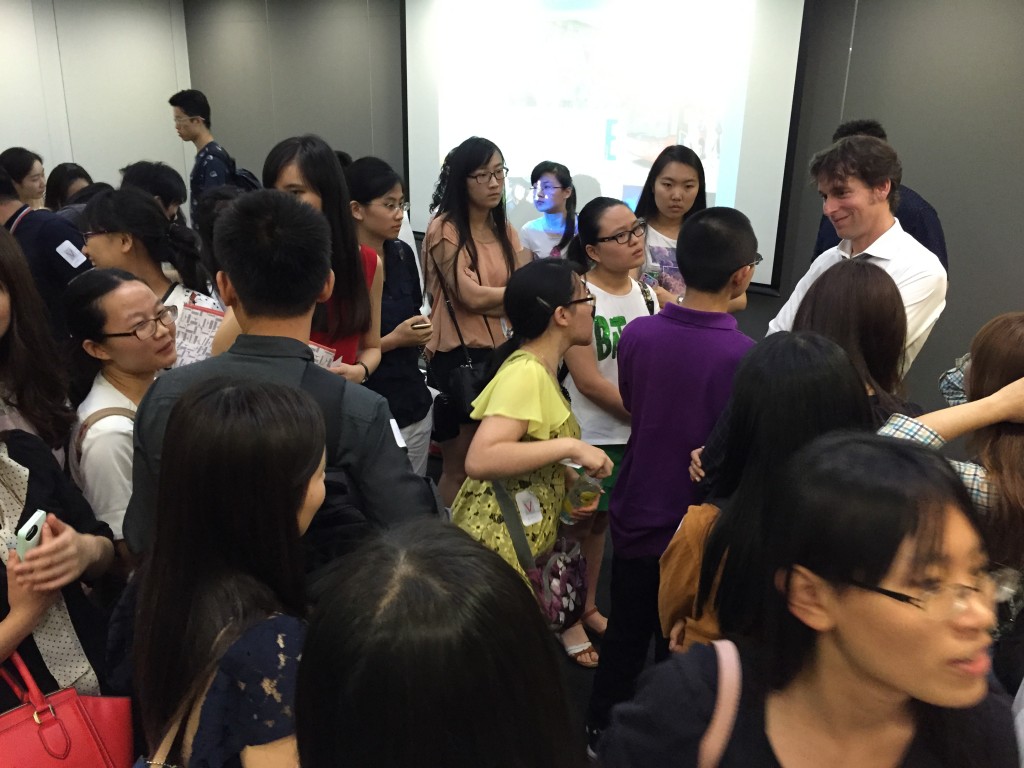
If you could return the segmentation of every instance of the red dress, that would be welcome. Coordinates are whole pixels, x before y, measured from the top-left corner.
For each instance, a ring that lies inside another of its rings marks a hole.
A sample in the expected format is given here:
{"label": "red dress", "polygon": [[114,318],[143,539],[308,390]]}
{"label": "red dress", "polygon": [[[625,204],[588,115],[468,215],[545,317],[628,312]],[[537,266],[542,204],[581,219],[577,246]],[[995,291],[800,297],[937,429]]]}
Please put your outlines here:
{"label": "red dress", "polygon": [[[319,331],[313,330],[311,334],[311,341],[321,345],[335,350],[334,358],[336,362],[343,362],[350,365],[356,362],[362,333],[355,333],[332,339],[326,331]],[[367,291],[370,292],[374,277],[377,263],[377,253],[366,246],[360,245],[360,253],[363,263],[363,269],[366,280]],[[327,328],[334,322],[334,306],[333,301],[329,300],[326,305],[327,311]]]}

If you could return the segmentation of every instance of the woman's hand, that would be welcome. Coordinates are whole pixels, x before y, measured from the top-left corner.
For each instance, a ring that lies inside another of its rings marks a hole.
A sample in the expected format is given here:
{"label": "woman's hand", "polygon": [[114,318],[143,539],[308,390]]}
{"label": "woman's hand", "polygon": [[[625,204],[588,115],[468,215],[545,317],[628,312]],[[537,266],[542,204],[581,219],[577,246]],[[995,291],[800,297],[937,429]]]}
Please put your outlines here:
{"label": "woman's hand", "polygon": [[346,380],[355,384],[361,384],[366,377],[366,371],[361,364],[350,365],[342,362],[336,362],[327,368],[328,370],[345,378]]}
{"label": "woman's hand", "polygon": [[[602,489],[595,493],[593,499],[588,503],[580,507],[570,508],[566,502],[566,507],[574,521],[579,522],[591,518],[599,506],[600,498],[605,491]],[[579,476],[576,471],[569,467],[565,467],[566,483],[567,493],[578,480]]]}
{"label": "woman's hand", "polygon": [[30,633],[38,624],[46,612],[58,599],[59,591],[55,589],[47,591],[33,589],[22,583],[15,575],[15,570],[22,565],[15,550],[9,550],[7,566],[7,598],[10,611],[9,616],[21,625]]}
{"label": "woman's hand", "polygon": [[685,619],[682,618],[675,621],[670,631],[669,638],[669,650],[672,652],[682,653],[684,649],[681,644],[685,626]]}
{"label": "woman's hand", "polygon": [[653,288],[654,293],[658,301],[659,307],[663,307],[668,304],[677,303],[677,295],[669,291],[660,285],[655,285]]}
{"label": "woman's hand", "polygon": [[18,584],[36,592],[57,590],[79,579],[86,570],[102,556],[98,549],[97,537],[79,533],[51,513],[43,525],[40,545],[28,552],[24,560],[13,567],[13,573]]}
{"label": "woman's hand", "polygon": [[605,452],[582,441],[577,440],[578,446],[576,453],[571,457],[574,462],[584,468],[587,474],[598,479],[608,477],[612,472],[614,465]]}
{"label": "woman's hand", "polygon": [[702,468],[701,457],[705,446],[702,446],[693,450],[690,455],[691,461],[689,468],[689,475],[692,482],[700,482],[706,474]]}
{"label": "woman's hand", "polygon": [[[401,323],[382,339],[382,350],[387,351],[396,348],[418,347],[423,346],[429,341],[432,333],[432,325],[429,319],[422,315],[416,315]],[[425,328],[413,328],[414,325],[425,325]]]}

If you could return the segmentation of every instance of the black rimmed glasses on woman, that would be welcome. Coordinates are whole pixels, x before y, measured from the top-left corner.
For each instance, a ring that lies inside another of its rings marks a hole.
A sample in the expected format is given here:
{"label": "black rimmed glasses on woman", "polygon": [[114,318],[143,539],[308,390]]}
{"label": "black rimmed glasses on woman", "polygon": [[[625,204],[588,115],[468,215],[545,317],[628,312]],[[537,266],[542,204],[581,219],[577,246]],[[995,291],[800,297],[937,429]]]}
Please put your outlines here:
{"label": "black rimmed glasses on woman", "polygon": [[169,306],[161,310],[155,317],[144,320],[138,323],[130,330],[126,332],[110,333],[104,333],[104,338],[112,338],[133,336],[142,341],[149,339],[156,335],[158,323],[168,328],[173,326],[178,316],[178,310],[176,306]]}
{"label": "black rimmed glasses on woman", "polygon": [[621,245],[628,243],[631,237],[639,239],[645,235],[648,225],[645,219],[639,218],[631,229],[626,230],[604,237],[596,238],[595,243],[601,243],[613,241]]}

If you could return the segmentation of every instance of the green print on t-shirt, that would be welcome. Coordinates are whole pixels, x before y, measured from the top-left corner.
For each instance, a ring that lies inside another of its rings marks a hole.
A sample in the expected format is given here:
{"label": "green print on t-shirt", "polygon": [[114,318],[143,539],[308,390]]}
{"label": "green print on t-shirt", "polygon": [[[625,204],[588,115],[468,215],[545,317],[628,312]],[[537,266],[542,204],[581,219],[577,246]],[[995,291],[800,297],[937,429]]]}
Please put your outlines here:
{"label": "green print on t-shirt", "polygon": [[616,360],[618,343],[623,329],[627,322],[625,316],[617,316],[609,318],[597,315],[594,319],[596,353],[599,361],[603,361],[609,357]]}

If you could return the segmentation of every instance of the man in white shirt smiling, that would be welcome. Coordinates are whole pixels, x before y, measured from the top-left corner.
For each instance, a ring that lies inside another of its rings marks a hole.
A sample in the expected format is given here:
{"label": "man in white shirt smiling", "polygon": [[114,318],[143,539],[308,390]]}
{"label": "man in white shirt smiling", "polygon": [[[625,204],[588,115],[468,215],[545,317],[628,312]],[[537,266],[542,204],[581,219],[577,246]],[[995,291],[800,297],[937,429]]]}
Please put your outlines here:
{"label": "man in white shirt smiling", "polygon": [[881,139],[865,136],[852,136],[841,140],[814,156],[809,170],[823,199],[823,210],[842,239],[839,245],[820,254],[794,289],[789,299],[769,325],[769,333],[791,329],[799,305],[810,286],[826,269],[845,258],[864,258],[883,268],[894,280],[902,296],[907,315],[907,336],[904,369],[905,373],[922,347],[944,308],[947,283],[946,272],[936,256],[903,230],[893,213],[896,208],[902,171],[895,149]]}

